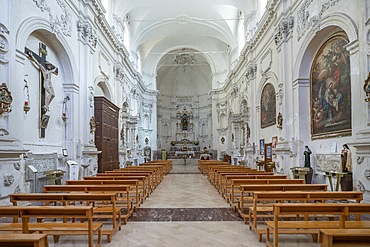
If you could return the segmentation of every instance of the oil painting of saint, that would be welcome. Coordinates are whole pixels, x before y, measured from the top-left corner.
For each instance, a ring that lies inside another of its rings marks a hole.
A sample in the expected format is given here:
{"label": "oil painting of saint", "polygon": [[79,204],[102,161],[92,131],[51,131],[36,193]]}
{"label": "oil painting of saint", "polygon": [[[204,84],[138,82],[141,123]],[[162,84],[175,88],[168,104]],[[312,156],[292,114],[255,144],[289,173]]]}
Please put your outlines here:
{"label": "oil painting of saint", "polygon": [[276,99],[274,86],[270,83],[266,84],[262,91],[261,98],[261,128],[264,128],[276,124]]}
{"label": "oil painting of saint", "polygon": [[348,43],[347,38],[343,35],[335,35],[326,42],[318,51],[312,65],[310,79],[311,103],[311,134],[313,139],[334,137],[340,135],[351,135],[351,91],[350,62],[349,53],[345,47]]}

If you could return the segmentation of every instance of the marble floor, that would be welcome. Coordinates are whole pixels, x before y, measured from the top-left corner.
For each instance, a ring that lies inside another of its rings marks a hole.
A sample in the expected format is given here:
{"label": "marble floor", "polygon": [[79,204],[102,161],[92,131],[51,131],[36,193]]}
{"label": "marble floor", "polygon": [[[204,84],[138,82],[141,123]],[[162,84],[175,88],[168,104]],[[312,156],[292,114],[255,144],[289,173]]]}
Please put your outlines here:
{"label": "marble floor", "polygon": [[[199,173],[196,160],[187,160],[186,166],[182,160],[176,160],[172,171],[143,203],[126,225],[122,226],[122,230],[115,234],[111,243],[107,242],[104,236],[103,241],[103,246],[116,247],[194,247],[264,247],[266,242],[258,242],[257,237],[229,206],[226,202],[204,176]],[[310,236],[303,235],[283,236],[279,237],[279,247],[318,247],[319,243],[314,243]],[[62,237],[57,244],[53,243],[52,238],[49,239],[49,246],[86,246],[86,237],[80,236]]]}

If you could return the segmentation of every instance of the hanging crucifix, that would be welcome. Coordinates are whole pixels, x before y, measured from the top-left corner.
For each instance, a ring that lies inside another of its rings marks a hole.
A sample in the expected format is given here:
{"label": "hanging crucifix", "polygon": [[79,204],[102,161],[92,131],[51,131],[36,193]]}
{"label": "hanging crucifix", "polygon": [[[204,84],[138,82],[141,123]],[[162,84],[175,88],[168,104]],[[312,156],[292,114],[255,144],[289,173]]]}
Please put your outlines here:
{"label": "hanging crucifix", "polygon": [[53,65],[46,60],[47,52],[46,45],[40,42],[39,47],[39,54],[35,53],[26,47],[25,52],[28,56],[32,63],[40,72],[40,98],[40,138],[45,138],[45,130],[48,124],[50,116],[46,114],[49,110],[49,106],[51,102],[54,98],[55,94],[51,80],[51,73],[58,75],[58,68]]}

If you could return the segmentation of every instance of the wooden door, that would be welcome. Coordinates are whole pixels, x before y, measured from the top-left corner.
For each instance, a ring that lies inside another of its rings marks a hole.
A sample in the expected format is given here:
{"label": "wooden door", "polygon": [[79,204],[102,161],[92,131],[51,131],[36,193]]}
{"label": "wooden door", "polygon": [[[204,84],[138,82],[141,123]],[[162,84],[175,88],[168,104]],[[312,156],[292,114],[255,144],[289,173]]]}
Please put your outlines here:
{"label": "wooden door", "polygon": [[94,113],[96,122],[95,143],[98,150],[102,152],[98,156],[98,172],[102,172],[109,171],[119,168],[118,143],[118,134],[119,136],[118,126],[119,108],[107,99],[104,97],[94,97],[94,106],[95,108]]}

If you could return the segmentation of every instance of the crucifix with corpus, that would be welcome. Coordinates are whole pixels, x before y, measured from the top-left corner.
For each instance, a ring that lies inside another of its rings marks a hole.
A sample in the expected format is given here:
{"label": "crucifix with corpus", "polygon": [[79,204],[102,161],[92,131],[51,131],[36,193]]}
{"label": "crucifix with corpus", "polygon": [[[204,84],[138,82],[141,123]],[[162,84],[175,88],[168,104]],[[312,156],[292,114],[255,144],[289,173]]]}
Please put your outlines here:
{"label": "crucifix with corpus", "polygon": [[39,54],[37,54],[26,47],[25,52],[28,56],[32,63],[36,68],[40,70],[40,111],[41,115],[40,122],[40,137],[45,138],[45,130],[48,124],[50,116],[46,114],[49,110],[49,106],[52,100],[54,99],[55,95],[54,89],[51,80],[51,75],[53,74],[58,75],[58,68],[53,65],[46,60],[47,52],[45,44],[41,43],[39,45]]}

